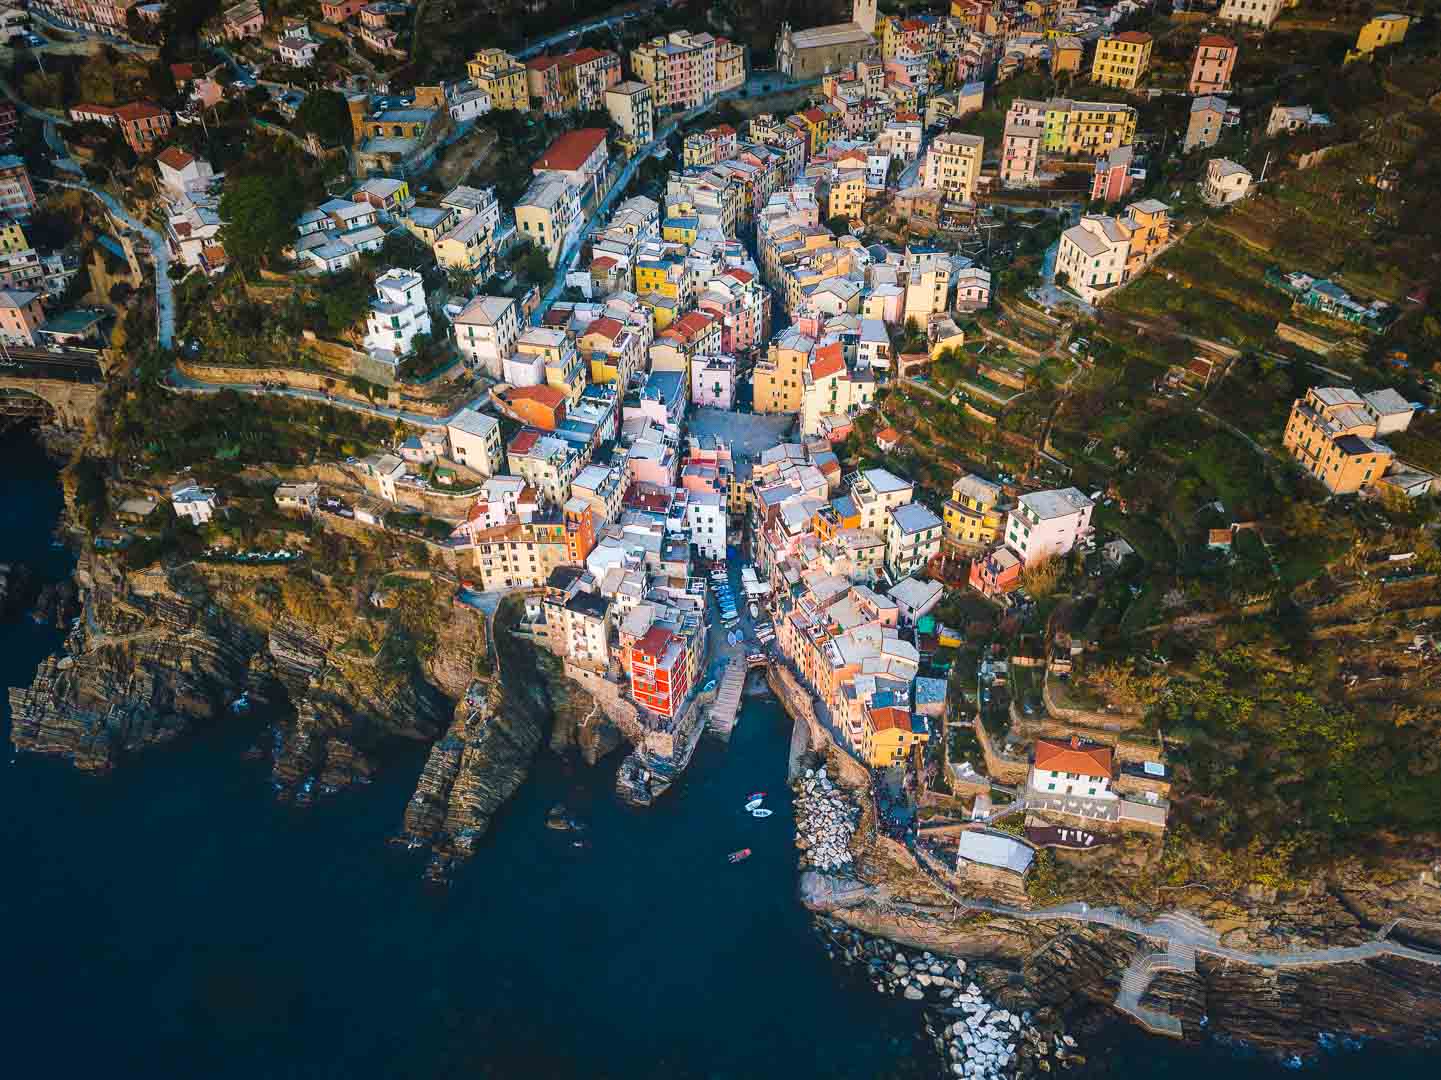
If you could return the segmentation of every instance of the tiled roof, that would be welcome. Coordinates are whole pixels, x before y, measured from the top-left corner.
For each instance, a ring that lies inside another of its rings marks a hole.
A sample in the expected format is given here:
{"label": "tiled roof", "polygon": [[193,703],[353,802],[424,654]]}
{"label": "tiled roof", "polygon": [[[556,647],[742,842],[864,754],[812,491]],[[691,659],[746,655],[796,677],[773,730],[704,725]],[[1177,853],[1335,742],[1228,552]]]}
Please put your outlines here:
{"label": "tiled roof", "polygon": [[600,128],[583,128],[566,133],[555,140],[545,154],[535,164],[535,168],[565,171],[578,170],[596,149],[605,143],[606,131]]}
{"label": "tiled roof", "polygon": [[1112,776],[1113,751],[1110,747],[1086,742],[1073,735],[1068,741],[1041,739],[1035,743],[1034,764],[1036,768],[1108,779]]}

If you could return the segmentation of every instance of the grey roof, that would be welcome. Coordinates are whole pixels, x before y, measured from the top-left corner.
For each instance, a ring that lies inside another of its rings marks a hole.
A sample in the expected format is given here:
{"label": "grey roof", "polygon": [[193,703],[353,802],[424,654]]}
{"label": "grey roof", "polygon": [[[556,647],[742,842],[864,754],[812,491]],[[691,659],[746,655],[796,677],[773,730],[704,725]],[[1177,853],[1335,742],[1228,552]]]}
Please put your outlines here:
{"label": "grey roof", "polygon": [[882,468],[874,468],[862,470],[862,475],[878,493],[889,493],[898,491],[912,486],[910,482],[902,479]]}
{"label": "grey roof", "polygon": [[905,533],[914,533],[941,526],[942,522],[930,509],[919,503],[909,503],[893,510],[891,514],[899,528]]}
{"label": "grey roof", "polygon": [[913,609],[918,609],[933,601],[943,592],[943,587],[939,582],[923,581],[913,577],[906,577],[888,590],[891,598],[902,604]]}
{"label": "grey roof", "polygon": [[1109,246],[1103,239],[1092,232],[1077,225],[1066,229],[1063,235],[1065,239],[1081,250],[1085,255],[1093,257],[1099,256],[1109,251]]}
{"label": "grey roof", "polygon": [[1020,496],[1020,502],[1039,519],[1043,520],[1062,517],[1090,508],[1095,504],[1075,487],[1061,489],[1031,493]]}
{"label": "grey roof", "polygon": [[447,426],[478,437],[485,437],[499,426],[497,419],[468,408],[459,412]]}
{"label": "grey roof", "polygon": [[1009,870],[1023,875],[1028,869],[1034,856],[1033,850],[1025,844],[1011,837],[993,833],[972,830],[961,833],[958,850],[961,859]]}
{"label": "grey roof", "polygon": [[1392,388],[1385,388],[1365,394],[1364,399],[1373,411],[1382,416],[1400,413],[1408,413],[1414,411],[1414,406],[1405,398]]}
{"label": "grey roof", "polygon": [[1214,95],[1201,95],[1194,98],[1190,111],[1194,113],[1202,111],[1213,111],[1224,113],[1228,107],[1227,99]]}

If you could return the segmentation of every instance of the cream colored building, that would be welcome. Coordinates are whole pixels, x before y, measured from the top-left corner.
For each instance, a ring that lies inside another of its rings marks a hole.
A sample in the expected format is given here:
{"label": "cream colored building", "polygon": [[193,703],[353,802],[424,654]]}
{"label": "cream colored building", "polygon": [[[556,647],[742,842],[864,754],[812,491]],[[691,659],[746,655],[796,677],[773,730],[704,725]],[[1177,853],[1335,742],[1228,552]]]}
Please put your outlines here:
{"label": "cream colored building", "polygon": [[984,140],[981,136],[957,133],[946,133],[935,138],[927,152],[922,173],[922,187],[942,190],[950,201],[972,203],[983,157]]}
{"label": "cream colored building", "polygon": [[617,84],[607,89],[605,96],[606,110],[624,134],[624,140],[631,150],[648,144],[654,137],[654,95],[651,87],[645,83],[637,80],[628,80]]}
{"label": "cream colored building", "polygon": [[554,266],[582,221],[577,194],[567,181],[553,174],[539,174],[532,182],[514,208],[516,227],[522,235],[529,238],[545,251],[550,265]]}

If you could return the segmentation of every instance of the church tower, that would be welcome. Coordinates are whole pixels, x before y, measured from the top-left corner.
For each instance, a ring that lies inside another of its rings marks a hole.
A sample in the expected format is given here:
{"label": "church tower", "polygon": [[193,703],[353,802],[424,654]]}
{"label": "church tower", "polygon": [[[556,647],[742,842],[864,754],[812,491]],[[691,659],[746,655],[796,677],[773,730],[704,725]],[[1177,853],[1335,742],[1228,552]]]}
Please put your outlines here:
{"label": "church tower", "polygon": [[858,25],[864,32],[874,34],[876,25],[876,0],[852,0],[853,6],[852,21]]}

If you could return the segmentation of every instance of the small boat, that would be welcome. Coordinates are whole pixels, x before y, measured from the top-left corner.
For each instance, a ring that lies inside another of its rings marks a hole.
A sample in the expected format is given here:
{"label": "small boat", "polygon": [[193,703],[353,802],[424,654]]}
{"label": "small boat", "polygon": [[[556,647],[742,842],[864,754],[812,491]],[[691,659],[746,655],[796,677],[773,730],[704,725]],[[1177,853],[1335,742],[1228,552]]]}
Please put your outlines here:
{"label": "small boat", "polygon": [[701,693],[709,693],[715,690],[717,685],[716,680],[711,679],[701,688]]}
{"label": "small boat", "polygon": [[745,848],[728,855],[728,860],[731,864],[737,863],[749,857],[752,853],[751,849]]}
{"label": "small boat", "polygon": [[747,801],[763,800],[766,796],[766,791],[757,791],[752,793],[747,797]]}
{"label": "small boat", "polygon": [[773,811],[769,809],[761,808],[751,809],[751,813],[753,817],[762,819],[767,818],[772,815]]}
{"label": "small boat", "polygon": [[753,798],[745,804],[744,810],[754,813],[760,807],[762,802],[762,798]]}
{"label": "small boat", "polygon": [[751,602],[748,606],[748,608],[750,615],[753,620],[759,618],[759,607],[755,602]]}

